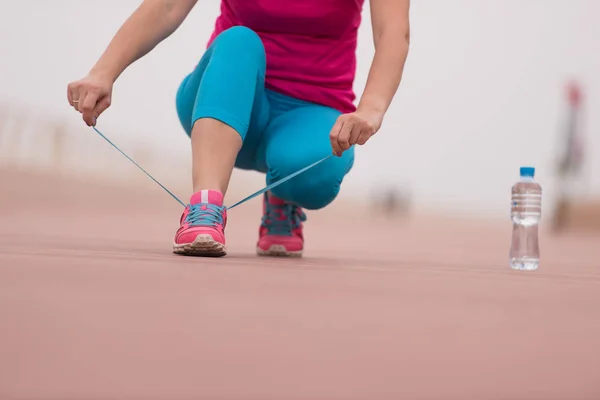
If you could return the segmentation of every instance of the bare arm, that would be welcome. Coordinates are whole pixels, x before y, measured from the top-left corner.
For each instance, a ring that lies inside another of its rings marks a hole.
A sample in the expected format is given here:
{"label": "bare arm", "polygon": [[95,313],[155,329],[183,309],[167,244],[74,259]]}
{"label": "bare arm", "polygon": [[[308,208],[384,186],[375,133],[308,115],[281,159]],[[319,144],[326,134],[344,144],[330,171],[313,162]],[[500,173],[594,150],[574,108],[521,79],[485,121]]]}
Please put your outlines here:
{"label": "bare arm", "polygon": [[365,89],[358,105],[356,112],[340,116],[330,133],[330,139],[333,151],[336,155],[340,156],[354,144],[362,145],[379,130],[386,112],[400,84],[408,52],[410,36],[409,21],[409,6],[410,0],[370,0],[375,53],[370,69]]}
{"label": "bare arm", "polygon": [[101,57],[91,71],[106,76],[114,82],[127,67],[148,53],[157,45],[172,34],[182,23],[198,0],[144,0],[142,4],[135,10],[118,31]]}
{"label": "bare arm", "polygon": [[149,52],[161,42],[172,34],[182,23],[198,0],[145,0],[125,22],[117,32],[100,58],[85,78],[68,84],[67,95],[69,103],[73,108],[81,113],[84,120],[88,126],[95,125],[96,119],[111,105],[112,90],[113,84],[126,68]]}
{"label": "bare arm", "polygon": [[406,59],[408,54],[410,38],[409,7],[410,0],[371,0],[371,13],[375,52],[364,91],[357,109],[381,115],[381,119],[388,108],[399,86],[402,76]]}

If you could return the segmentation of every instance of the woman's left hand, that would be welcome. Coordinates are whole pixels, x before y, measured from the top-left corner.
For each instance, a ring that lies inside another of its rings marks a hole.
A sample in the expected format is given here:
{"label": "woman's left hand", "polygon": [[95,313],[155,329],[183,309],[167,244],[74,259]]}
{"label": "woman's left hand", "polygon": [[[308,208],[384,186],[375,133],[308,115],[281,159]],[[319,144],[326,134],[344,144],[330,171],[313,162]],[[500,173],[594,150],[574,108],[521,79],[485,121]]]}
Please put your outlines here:
{"label": "woman's left hand", "polygon": [[330,139],[333,151],[336,156],[341,156],[344,151],[349,149],[351,146],[356,144],[361,145],[365,144],[380,128],[382,121],[382,116],[378,114],[372,114],[358,110],[354,112],[340,115],[337,120],[330,133]]}

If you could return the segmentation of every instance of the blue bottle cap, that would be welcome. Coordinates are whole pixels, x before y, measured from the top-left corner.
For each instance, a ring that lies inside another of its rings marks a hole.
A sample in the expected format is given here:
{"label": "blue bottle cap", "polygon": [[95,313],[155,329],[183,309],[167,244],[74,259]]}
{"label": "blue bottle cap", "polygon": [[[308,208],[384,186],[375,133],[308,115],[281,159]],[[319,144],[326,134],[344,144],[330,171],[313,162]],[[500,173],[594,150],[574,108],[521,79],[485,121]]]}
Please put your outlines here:
{"label": "blue bottle cap", "polygon": [[529,177],[533,178],[535,174],[535,168],[533,167],[521,167],[520,170],[520,176],[523,177]]}

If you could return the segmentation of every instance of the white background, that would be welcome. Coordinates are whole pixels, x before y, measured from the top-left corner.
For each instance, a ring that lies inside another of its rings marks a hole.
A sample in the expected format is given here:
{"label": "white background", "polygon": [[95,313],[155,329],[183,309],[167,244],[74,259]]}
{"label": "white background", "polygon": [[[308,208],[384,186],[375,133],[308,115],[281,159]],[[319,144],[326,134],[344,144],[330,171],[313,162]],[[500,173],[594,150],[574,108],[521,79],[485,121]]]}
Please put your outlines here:
{"label": "white background", "polygon": [[[600,148],[598,136],[600,125],[600,52],[597,47],[600,40],[600,2],[595,0],[421,0],[412,2],[412,44],[403,82],[379,135],[357,152],[357,165],[344,183],[343,196],[363,198],[381,184],[408,185],[421,208],[447,208],[491,215],[506,215],[510,186],[518,177],[518,166],[530,163],[538,168],[538,177],[546,190],[545,203],[551,208],[554,164],[561,126],[565,116],[565,83],[572,78],[580,79],[585,91],[585,131],[588,137],[588,181],[591,192],[600,194],[600,171]],[[67,106],[66,84],[85,75],[121,24],[140,2],[128,0],[20,0],[0,2],[0,100],[27,104],[34,110],[43,110],[74,122],[80,117]],[[189,156],[189,140],[180,127],[174,108],[175,92],[181,80],[194,66],[202,54],[219,10],[218,0],[201,0],[180,29],[149,55],[131,67],[117,82],[112,108],[101,118],[100,125],[111,126],[113,139],[125,134],[152,145],[161,151]],[[361,93],[373,52],[367,2],[360,37],[356,92]]]}

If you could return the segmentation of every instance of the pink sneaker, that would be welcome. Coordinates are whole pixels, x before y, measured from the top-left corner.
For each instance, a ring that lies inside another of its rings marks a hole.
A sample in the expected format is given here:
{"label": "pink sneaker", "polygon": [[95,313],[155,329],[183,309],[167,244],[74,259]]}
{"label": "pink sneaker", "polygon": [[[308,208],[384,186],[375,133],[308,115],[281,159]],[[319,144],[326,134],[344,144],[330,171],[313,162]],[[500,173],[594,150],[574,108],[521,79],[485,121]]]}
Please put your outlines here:
{"label": "pink sneaker", "polygon": [[190,203],[184,211],[180,221],[181,225],[176,234],[173,248],[173,252],[178,254],[213,257],[217,257],[226,255],[225,239],[224,232],[227,218],[225,207],[223,207],[223,196],[221,192],[217,190],[203,190],[192,195]]}
{"label": "pink sneaker", "polygon": [[294,256],[298,257],[302,255],[304,239],[303,234],[303,222],[306,221],[306,216],[300,207],[286,202],[270,194],[265,193],[263,204],[263,214],[261,226],[259,230],[259,239],[257,245],[257,254],[267,256]]}

